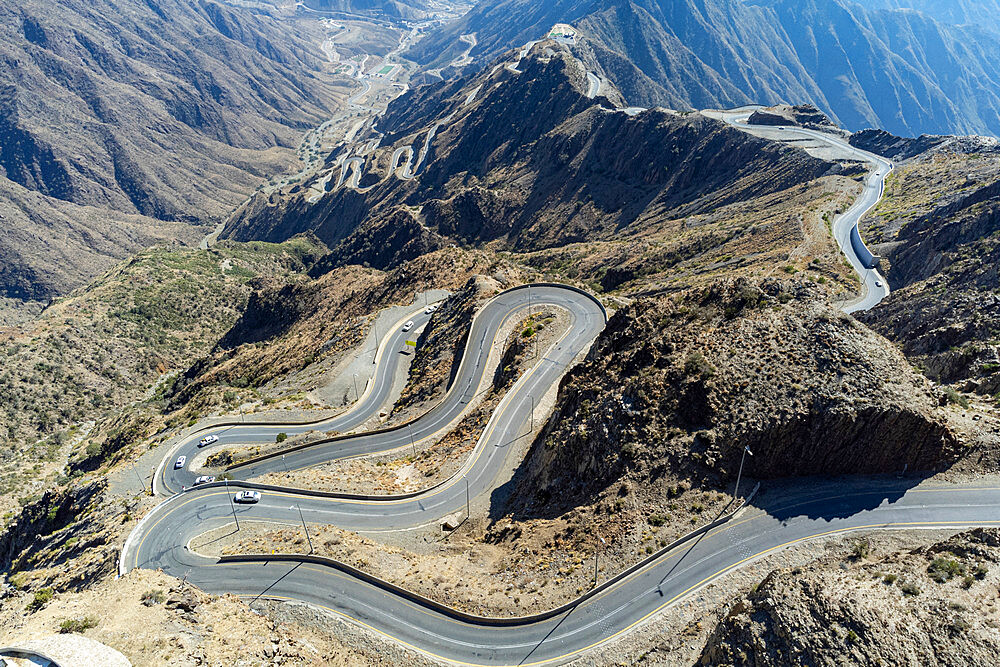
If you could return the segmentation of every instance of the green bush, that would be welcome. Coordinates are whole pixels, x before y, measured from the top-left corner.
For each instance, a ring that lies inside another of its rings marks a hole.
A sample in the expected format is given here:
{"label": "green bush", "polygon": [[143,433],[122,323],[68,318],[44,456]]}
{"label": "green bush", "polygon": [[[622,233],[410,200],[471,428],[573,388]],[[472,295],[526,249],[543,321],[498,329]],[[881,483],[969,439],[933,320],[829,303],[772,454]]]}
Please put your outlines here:
{"label": "green bush", "polygon": [[956,576],[961,576],[965,574],[966,570],[965,566],[955,560],[942,557],[936,557],[928,567],[928,573],[932,580],[938,583],[944,583]]}
{"label": "green bush", "polygon": [[141,597],[142,603],[146,606],[152,606],[155,604],[160,604],[164,602],[166,598],[164,591],[160,589],[150,589],[143,593]]}
{"label": "green bush", "polygon": [[288,437],[286,433],[282,432],[277,434],[276,439],[276,443],[280,443],[284,442],[287,438]]}
{"label": "green bush", "polygon": [[62,622],[59,627],[59,632],[64,634],[69,633],[80,633],[97,626],[98,622],[96,617],[88,616],[87,617],[67,619]]}
{"label": "green bush", "polygon": [[964,408],[969,408],[969,400],[952,387],[946,387],[944,391],[947,401],[952,404],[956,404]]}
{"label": "green bush", "polygon": [[896,574],[889,573],[891,574],[886,574],[883,578],[883,583],[887,585],[891,585],[897,581],[898,577]]}
{"label": "green bush", "polygon": [[653,514],[648,517],[647,521],[650,526],[657,527],[664,525],[667,521],[667,517],[659,514]]}
{"label": "green bush", "polygon": [[714,376],[715,372],[714,368],[707,360],[701,352],[695,351],[688,355],[684,364],[684,373],[689,377],[699,377],[704,380],[707,380]]}
{"label": "green bush", "polygon": [[903,593],[909,596],[916,596],[920,594],[921,590],[913,582],[907,582],[900,585],[900,588]]}
{"label": "green bush", "polygon": [[37,591],[36,591],[32,600],[26,607],[28,611],[35,611],[42,608],[46,604],[53,598],[54,593],[51,588],[43,588]]}
{"label": "green bush", "polygon": [[854,543],[851,552],[851,557],[855,560],[865,560],[870,554],[870,544],[868,540],[859,540]]}

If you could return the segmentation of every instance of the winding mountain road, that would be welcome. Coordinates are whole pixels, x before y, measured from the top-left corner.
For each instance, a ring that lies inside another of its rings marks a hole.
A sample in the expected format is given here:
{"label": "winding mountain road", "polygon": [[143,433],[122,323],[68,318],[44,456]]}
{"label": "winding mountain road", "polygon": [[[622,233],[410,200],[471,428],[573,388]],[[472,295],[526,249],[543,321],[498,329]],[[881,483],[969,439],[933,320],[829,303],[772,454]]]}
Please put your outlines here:
{"label": "winding mountain road", "polygon": [[[859,224],[862,218],[878,204],[884,191],[884,182],[895,166],[890,160],[857,148],[834,135],[795,126],[763,126],[764,128],[777,127],[787,136],[798,136],[820,141],[833,147],[843,154],[850,155],[859,161],[871,164],[873,168],[865,179],[862,193],[847,211],[837,217],[833,223],[833,236],[862,282],[862,293],[860,297],[844,306],[843,310],[848,313],[869,310],[886,298],[890,291],[887,282],[877,269],[868,265],[860,255],[870,253],[860,239]],[[736,127],[746,130],[762,127],[749,125],[747,121],[751,114],[763,106],[754,105],[720,113],[722,120]]]}
{"label": "winding mountain road", "polygon": [[[529,665],[561,662],[623,635],[676,601],[746,563],[801,542],[858,530],[1000,526],[1000,480],[990,479],[974,485],[940,485],[916,479],[878,478],[799,481],[773,485],[734,517],[652,557],[636,569],[607,581],[575,602],[547,613],[520,619],[484,619],[452,610],[331,561],[301,556],[217,558],[197,554],[187,545],[199,534],[231,524],[234,511],[238,518],[296,524],[300,521],[374,532],[409,530],[434,524],[446,515],[465,511],[467,496],[488,497],[508,463],[508,444],[524,434],[535,404],[604,328],[607,316],[599,302],[576,289],[552,285],[539,285],[506,291],[487,304],[474,320],[453,382],[441,403],[408,425],[333,439],[233,469],[237,482],[210,484],[174,494],[145,517],[131,534],[121,553],[120,570],[157,567],[215,593],[233,592],[252,601],[261,598],[306,602],[425,654],[449,662],[474,665]],[[310,466],[340,458],[397,450],[444,432],[459,420],[468,402],[482,389],[505,322],[524,313],[529,304],[561,307],[570,314],[570,328],[505,395],[464,467],[452,478],[424,492],[389,497],[299,491],[265,486],[260,504],[232,507],[229,495],[242,488],[263,488],[243,480],[266,473]],[[398,365],[398,350],[409,333],[401,331],[402,319],[386,334],[376,358],[375,373],[355,407],[337,417],[312,425],[233,425],[196,433],[168,454],[156,477],[157,486],[169,493],[193,483],[193,471],[171,469],[177,454],[196,455],[198,439],[212,432],[220,437],[220,446],[241,443],[273,443],[277,432],[297,433],[309,430],[348,430],[362,424],[386,402]],[[891,163],[876,160],[862,197],[842,218],[838,230],[857,221],[878,199]],[[418,329],[431,317],[421,312],[410,316]],[[872,291],[859,308],[878,300]]]}

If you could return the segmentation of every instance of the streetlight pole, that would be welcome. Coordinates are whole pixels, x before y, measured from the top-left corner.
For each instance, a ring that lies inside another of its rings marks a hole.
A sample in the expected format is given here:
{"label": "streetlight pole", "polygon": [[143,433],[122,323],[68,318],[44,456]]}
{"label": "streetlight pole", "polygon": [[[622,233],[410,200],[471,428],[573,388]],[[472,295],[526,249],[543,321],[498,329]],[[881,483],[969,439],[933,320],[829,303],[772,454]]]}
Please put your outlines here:
{"label": "streetlight pole", "polygon": [[469,482],[467,476],[463,476],[466,486],[467,515],[467,518],[471,518],[470,501],[470,497]]}
{"label": "streetlight pole", "polygon": [[298,511],[309,546],[310,551],[309,552],[310,554],[313,553],[313,547],[303,515],[301,509],[300,503],[296,505]]}
{"label": "streetlight pole", "polygon": [[411,449],[412,455],[415,459],[416,454],[415,453],[415,444],[412,432],[412,423],[408,422],[407,426],[409,437],[411,441]]}
{"label": "streetlight pole", "polygon": [[534,400],[533,396],[529,396],[531,402],[530,419],[530,426],[529,433],[533,431],[533,422],[534,404]]}
{"label": "streetlight pole", "polygon": [[748,446],[745,446],[741,457],[741,461],[735,488],[734,493],[734,499],[738,498],[738,491],[742,473],[744,463],[746,454],[749,453],[753,455]]}
{"label": "streetlight pole", "polygon": [[354,382],[354,386],[356,393],[356,403],[359,399],[359,395],[357,381],[357,374],[353,374]]}
{"label": "streetlight pole", "polygon": [[285,454],[282,454],[282,462],[286,470],[286,474],[290,474],[285,457]]}
{"label": "streetlight pole", "polygon": [[226,493],[229,500],[236,525],[238,532],[240,529],[237,515],[235,511],[235,507],[232,496],[229,491],[228,483],[228,479],[225,480],[226,489]]}
{"label": "streetlight pole", "polygon": [[[598,581],[598,554],[600,549],[600,545],[595,548],[594,573],[594,582],[593,587],[596,588]],[[598,536],[599,541],[600,540],[601,544],[606,545],[605,541],[602,537]]]}

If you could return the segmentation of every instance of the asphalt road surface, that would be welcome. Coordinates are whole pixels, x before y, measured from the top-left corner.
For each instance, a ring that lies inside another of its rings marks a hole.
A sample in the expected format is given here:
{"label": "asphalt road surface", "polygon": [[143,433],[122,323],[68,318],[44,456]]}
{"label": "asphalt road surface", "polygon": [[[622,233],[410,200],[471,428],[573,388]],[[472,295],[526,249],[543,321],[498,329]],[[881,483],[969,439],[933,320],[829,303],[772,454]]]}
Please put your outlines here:
{"label": "asphalt road surface", "polygon": [[[883,194],[885,179],[894,168],[893,163],[885,158],[854,147],[842,139],[830,134],[792,126],[765,126],[778,128],[788,136],[803,136],[829,144],[841,151],[873,166],[865,180],[863,192],[848,210],[836,218],[833,226],[834,236],[843,252],[861,280],[863,287],[861,297],[844,306],[843,310],[848,313],[869,310],[883,300],[890,292],[887,281],[877,270],[866,268],[855,251],[850,240],[851,231],[869,211],[877,205]],[[746,130],[755,127],[747,124],[747,118],[760,106],[749,106],[722,114],[723,121]]]}

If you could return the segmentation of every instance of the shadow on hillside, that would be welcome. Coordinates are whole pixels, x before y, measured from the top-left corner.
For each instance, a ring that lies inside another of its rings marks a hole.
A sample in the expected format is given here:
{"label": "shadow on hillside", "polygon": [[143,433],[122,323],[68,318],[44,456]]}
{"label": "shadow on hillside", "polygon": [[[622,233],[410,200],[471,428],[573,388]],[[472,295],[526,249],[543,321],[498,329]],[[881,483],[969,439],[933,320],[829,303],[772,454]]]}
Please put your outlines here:
{"label": "shadow on hillside", "polygon": [[884,505],[896,503],[909,491],[935,473],[906,475],[852,476],[829,478],[808,477],[782,480],[763,480],[756,496],[751,500],[750,505],[783,522],[799,517],[829,521],[850,517],[860,512],[873,510]]}

